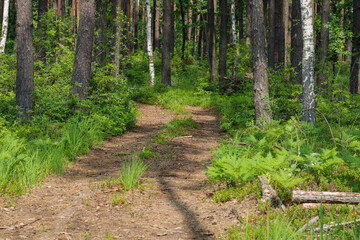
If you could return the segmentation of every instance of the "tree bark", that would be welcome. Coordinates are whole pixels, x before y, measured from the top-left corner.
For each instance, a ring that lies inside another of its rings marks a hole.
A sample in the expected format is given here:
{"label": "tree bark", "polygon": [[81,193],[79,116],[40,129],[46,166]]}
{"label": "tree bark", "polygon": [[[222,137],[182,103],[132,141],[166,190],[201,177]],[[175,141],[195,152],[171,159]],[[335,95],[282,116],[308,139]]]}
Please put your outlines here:
{"label": "tree bark", "polygon": [[154,13],[154,17],[153,22],[154,22],[153,29],[153,50],[155,50],[160,47],[160,38],[159,40],[160,32],[160,1],[158,0],[154,0],[154,10],[153,8]]}
{"label": "tree bark", "polygon": [[223,82],[227,74],[227,68],[226,64],[227,56],[227,21],[228,17],[227,10],[227,0],[220,0],[220,28],[219,53],[219,70],[220,80]]}
{"label": "tree bark", "polygon": [[244,32],[243,15],[243,0],[238,0],[238,14],[239,30],[239,41],[244,38]]}
{"label": "tree bark", "polygon": [[257,124],[261,126],[265,123],[271,122],[272,118],[271,108],[268,99],[269,95],[268,78],[266,57],[265,50],[265,27],[263,9],[263,0],[250,0],[252,12],[251,15],[251,34],[253,63],[254,87],[255,116]]}
{"label": "tree bark", "polygon": [[291,78],[295,79],[295,83],[302,84],[302,67],[303,45],[302,26],[301,15],[301,11],[300,0],[293,0],[292,3],[292,7],[291,38],[291,65],[295,70],[294,74]]}
{"label": "tree bark", "polygon": [[[4,3],[5,0],[0,0],[0,20],[2,24],[3,17]],[[0,31],[2,31],[1,28],[2,30],[2,25],[0,25]]]}
{"label": "tree bark", "polygon": [[138,29],[139,13],[139,0],[133,0],[135,1],[134,6],[133,20],[134,24],[133,34],[134,44],[134,50],[137,50],[138,48]]}
{"label": "tree bark", "polygon": [[80,13],[79,26],[77,36],[77,40],[75,56],[72,78],[72,90],[74,94],[78,95],[79,98],[83,99],[87,98],[88,89],[90,84],[91,64],[92,60],[92,53],[94,37],[95,21],[95,0],[81,0],[80,5]]}
{"label": "tree bark", "polygon": [[302,62],[303,96],[303,105],[302,120],[304,121],[313,123],[315,125],[316,121],[315,114],[315,103],[314,80],[314,40],[313,17],[313,9],[312,0],[301,0],[302,31],[303,35],[303,57]]}
{"label": "tree bark", "polygon": [[151,35],[151,9],[150,0],[146,0],[147,18],[147,24],[146,28],[147,36],[147,47],[149,62],[150,83],[150,86],[154,86],[155,84],[155,74],[153,58],[153,52]]}
{"label": "tree bark", "polygon": [[284,32],[283,11],[283,4],[285,0],[276,0],[275,3],[275,39],[274,43],[275,47],[274,48],[275,52],[274,61],[275,67],[283,66],[284,62],[285,54],[285,36]]}
{"label": "tree bark", "polygon": [[5,0],[4,2],[3,13],[3,17],[2,22],[0,46],[0,53],[4,53],[5,52],[5,48],[7,36],[8,29],[9,11],[9,0]]}
{"label": "tree bark", "polygon": [[37,60],[39,60],[45,62],[46,60],[46,55],[44,47],[42,44],[43,39],[44,40],[46,32],[46,25],[42,23],[42,18],[44,14],[48,11],[48,1],[46,0],[39,0],[38,7],[38,27],[40,43],[38,44],[37,55]]}
{"label": "tree bark", "polygon": [[209,67],[211,78],[212,82],[217,74],[216,69],[216,30],[215,26],[214,5],[214,1],[212,0],[208,0],[208,18],[207,16],[208,22],[208,39],[207,43],[208,49],[208,55]]}
{"label": "tree bark", "polygon": [[246,0],[246,44],[249,45],[250,45],[251,41],[251,21],[252,17],[251,15],[252,13],[250,1],[252,0]]}
{"label": "tree bark", "polygon": [[290,63],[290,59],[291,41],[291,34],[290,30],[291,20],[291,5],[289,1],[285,0],[284,0],[283,9],[283,13],[284,33],[284,66],[288,66],[288,63]]}
{"label": "tree bark", "polygon": [[354,94],[359,93],[359,84],[360,78],[359,74],[360,48],[360,1],[356,1],[354,0],[353,5],[353,28],[352,49],[351,63],[350,72],[350,93]]}
{"label": "tree bark", "polygon": [[231,0],[231,20],[232,38],[233,56],[233,63],[232,76],[235,77],[237,76],[237,63],[236,59],[237,55],[237,42],[236,27],[235,10],[235,0]]}
{"label": "tree bark", "polygon": [[[171,22],[170,39],[170,49],[171,53],[174,53],[175,47],[175,18],[173,13],[171,16]],[[175,7],[176,3],[175,0],[171,0],[171,6],[174,11],[173,12],[175,11]]]}
{"label": "tree bark", "polygon": [[275,1],[277,0],[270,0],[269,3],[269,14],[268,12],[269,17],[269,21],[268,40],[268,65],[270,68],[274,68],[275,64]]}
{"label": "tree bark", "polygon": [[[171,84],[171,72],[170,45],[170,38],[169,34],[164,34],[163,36],[162,53],[162,63],[161,80],[163,84],[170,86]],[[164,33],[168,33],[170,32],[171,24],[171,13],[172,15],[171,6],[171,0],[164,0],[163,3],[163,31]]]}
{"label": "tree bark", "polygon": [[327,62],[328,58],[329,38],[329,25],[328,27],[330,16],[330,0],[323,0],[322,2],[321,15],[321,27],[320,42],[320,46],[319,59],[318,68],[319,72],[317,78],[317,84],[321,90],[322,89],[326,88],[325,84],[327,80]]}
{"label": "tree bark", "polygon": [[95,56],[95,60],[102,66],[105,64],[106,60],[106,37],[107,21],[106,17],[107,9],[107,0],[97,0],[96,3],[96,14],[95,27],[97,34],[96,33],[94,54]]}
{"label": "tree bark", "polygon": [[181,57],[182,61],[182,64],[184,64],[185,50],[186,44],[186,40],[187,36],[186,31],[185,15],[185,10],[183,5],[183,1],[179,1],[180,5],[181,18],[182,26],[182,53]]}
{"label": "tree bark", "polygon": [[17,26],[17,66],[16,89],[16,105],[20,107],[19,117],[24,121],[29,120],[31,117],[32,113],[30,112],[34,110],[34,75],[33,52],[33,35],[32,2],[31,0],[23,0],[20,4],[16,4],[17,16],[16,24]]}
{"label": "tree bark", "polygon": [[292,200],[293,202],[302,203],[321,203],[319,202],[326,203],[345,203],[343,204],[351,203],[356,204],[360,203],[360,195],[359,193],[337,192],[326,192],[304,191],[293,191],[292,194]]}

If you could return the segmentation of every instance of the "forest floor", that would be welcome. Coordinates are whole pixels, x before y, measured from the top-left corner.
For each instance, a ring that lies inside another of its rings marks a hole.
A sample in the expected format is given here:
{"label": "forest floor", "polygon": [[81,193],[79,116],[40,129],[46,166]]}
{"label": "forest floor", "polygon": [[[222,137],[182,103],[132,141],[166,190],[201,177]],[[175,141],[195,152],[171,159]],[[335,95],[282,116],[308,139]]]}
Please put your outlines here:
{"label": "forest floor", "polygon": [[[89,154],[78,158],[76,162],[67,168],[65,174],[49,176],[41,186],[34,188],[31,192],[16,199],[0,198],[0,240],[11,239],[215,239],[226,229],[238,223],[238,217],[246,217],[248,213],[257,212],[255,200],[247,199],[240,203],[233,201],[222,204],[214,203],[211,198],[214,187],[207,182],[204,171],[210,163],[213,156],[212,150],[220,143],[222,135],[219,125],[219,117],[214,110],[187,106],[188,113],[200,126],[196,129],[190,130],[188,136],[175,137],[168,146],[154,143],[154,138],[161,132],[164,125],[179,116],[159,106],[137,104],[141,114],[135,127],[121,136],[108,139],[102,145],[93,147]],[[130,159],[148,145],[158,156],[146,161],[152,164],[146,172],[140,189],[123,193],[118,187],[107,183],[109,178],[118,178],[122,162]]]}

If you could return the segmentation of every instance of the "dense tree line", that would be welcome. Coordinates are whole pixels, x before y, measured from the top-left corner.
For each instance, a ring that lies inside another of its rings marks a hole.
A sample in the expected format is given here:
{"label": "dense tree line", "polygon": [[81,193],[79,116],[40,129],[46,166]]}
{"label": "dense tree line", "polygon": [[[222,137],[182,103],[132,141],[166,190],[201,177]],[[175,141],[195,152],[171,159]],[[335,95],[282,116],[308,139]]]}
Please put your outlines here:
{"label": "dense tree line", "polygon": [[[98,66],[103,66],[108,63],[114,63],[114,76],[118,75],[122,68],[126,67],[122,61],[123,57],[132,54],[136,51],[144,51],[149,55],[150,84],[155,85],[155,75],[153,59],[153,51],[161,51],[162,59],[161,82],[166,85],[171,85],[171,58],[175,50],[181,53],[182,64],[187,64],[186,54],[196,55],[200,59],[207,59],[211,81],[226,85],[231,77],[236,78],[238,65],[235,59],[242,58],[242,53],[237,47],[242,44],[251,45],[252,51],[256,118],[259,123],[271,121],[271,110],[268,99],[268,70],[283,72],[285,68],[291,67],[290,80],[295,84],[303,85],[303,120],[315,123],[315,90],[326,91],[330,83],[327,78],[330,67],[340,60],[348,61],[350,66],[349,91],[353,94],[359,93],[360,19],[360,1],[350,0],[295,0],[291,1],[277,0],[188,0],[184,1],[174,0],[112,0],[48,0],[28,1],[0,0],[2,24],[0,50],[9,53],[16,51],[18,68],[16,90],[16,103],[21,109],[20,115],[24,119],[30,118],[34,106],[32,94],[34,87],[34,59],[45,63],[50,60],[45,47],[47,29],[46,18],[49,11],[55,12],[57,19],[71,19],[65,24],[58,25],[59,33],[56,37],[63,45],[67,44],[68,31],[72,33],[71,37],[76,37],[75,57],[72,78],[73,94],[82,99],[87,99],[92,71]],[[346,33],[335,46],[329,41],[330,33],[339,28],[345,29]],[[37,23],[34,37],[38,40],[34,49],[33,24],[34,19]],[[6,39],[8,43],[15,42],[12,47],[5,45]],[[232,60],[228,53],[233,53]]]}

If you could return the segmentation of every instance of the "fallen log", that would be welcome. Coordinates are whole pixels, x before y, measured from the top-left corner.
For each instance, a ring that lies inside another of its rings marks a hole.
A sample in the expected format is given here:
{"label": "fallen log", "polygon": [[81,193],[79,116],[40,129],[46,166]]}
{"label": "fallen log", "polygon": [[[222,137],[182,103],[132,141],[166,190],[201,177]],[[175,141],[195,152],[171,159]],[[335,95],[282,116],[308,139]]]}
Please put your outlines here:
{"label": "fallen log", "polygon": [[264,176],[260,176],[257,178],[259,178],[262,190],[262,197],[261,201],[265,203],[266,203],[267,200],[270,200],[273,206],[280,206],[283,211],[285,211],[285,206],[282,202],[280,198],[278,196],[276,191],[270,186],[266,177]]}
{"label": "fallen log", "polygon": [[360,203],[360,193],[337,192],[327,192],[305,191],[292,191],[292,201],[298,203],[341,203],[348,204],[346,203],[356,204]]}

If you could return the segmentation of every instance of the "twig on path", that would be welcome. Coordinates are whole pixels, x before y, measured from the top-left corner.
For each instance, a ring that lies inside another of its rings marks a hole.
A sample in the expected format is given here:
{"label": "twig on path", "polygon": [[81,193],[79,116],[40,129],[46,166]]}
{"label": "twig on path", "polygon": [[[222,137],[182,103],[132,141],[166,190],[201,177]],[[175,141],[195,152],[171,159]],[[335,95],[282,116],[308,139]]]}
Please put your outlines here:
{"label": "twig on path", "polygon": [[14,226],[7,227],[1,226],[0,225],[0,230],[5,229],[11,230],[23,228],[24,227],[32,224],[40,220],[40,218],[36,219],[28,223],[21,223]]}

